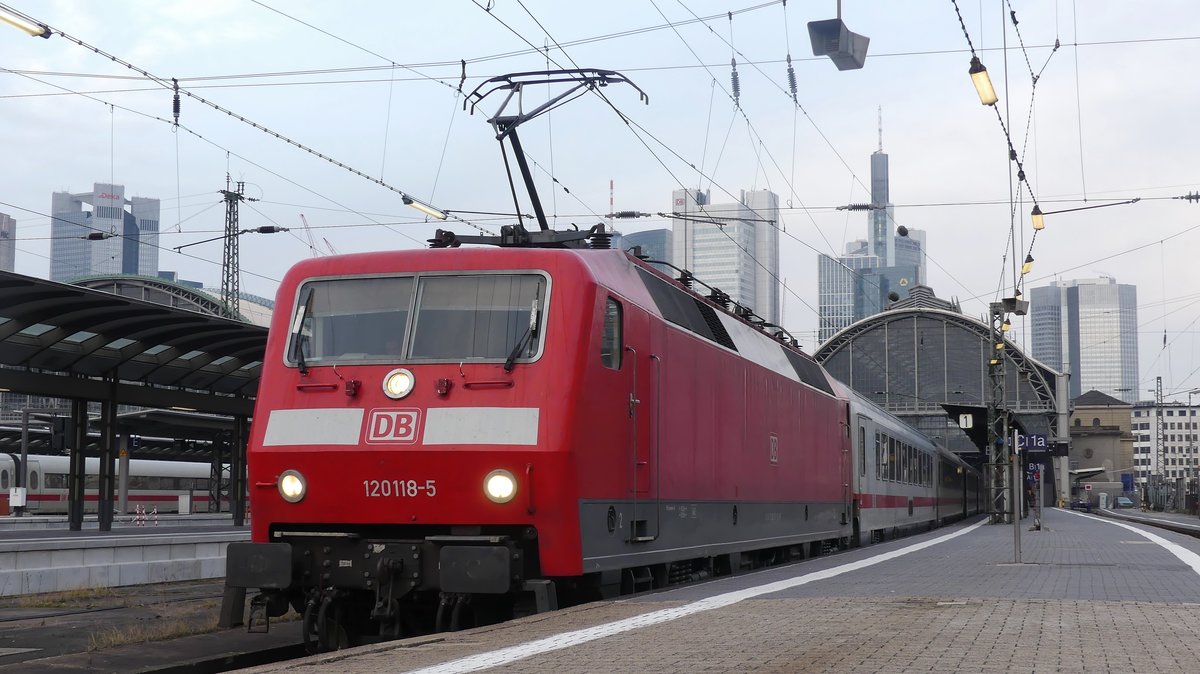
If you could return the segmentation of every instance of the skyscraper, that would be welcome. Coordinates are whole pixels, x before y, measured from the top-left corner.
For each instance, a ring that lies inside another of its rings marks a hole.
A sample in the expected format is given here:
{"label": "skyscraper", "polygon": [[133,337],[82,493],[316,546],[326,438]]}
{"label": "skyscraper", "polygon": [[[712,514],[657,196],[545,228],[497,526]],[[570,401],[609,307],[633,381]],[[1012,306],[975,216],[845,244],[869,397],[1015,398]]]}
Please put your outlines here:
{"label": "skyscraper", "polygon": [[709,193],[689,189],[674,191],[672,211],[680,215],[672,220],[671,263],[692,272],[700,281],[723,290],[733,301],[748,307],[769,323],[778,324],[780,312],[779,247],[779,229],[778,196],[768,190],[742,191],[740,202],[731,204],[709,204]]}
{"label": "skyscraper", "polygon": [[1130,403],[1138,400],[1137,324],[1136,286],[1118,283],[1112,278],[1102,278],[1053,282],[1048,286],[1032,288],[1030,293],[1032,328],[1032,355],[1048,367],[1070,373],[1070,396],[1076,399],[1082,392],[1094,390]]}
{"label": "skyscraper", "polygon": [[[624,234],[620,240],[620,248],[627,249],[633,246],[640,246],[642,256],[650,260],[670,262],[672,249],[672,230],[665,228],[660,228],[634,233]],[[666,273],[671,274],[672,270],[661,265],[654,265]]]}
{"label": "skyscraper", "polygon": [[[123,185],[96,183],[92,193],[77,193],[55,192],[52,196],[51,259],[50,280],[61,281],[101,274],[128,274],[155,276],[158,270],[159,200],[141,197],[125,198]],[[105,235],[110,237],[92,239]]]}
{"label": "skyscraper", "polygon": [[882,131],[880,127],[880,145],[870,158],[871,174],[871,200],[868,212],[868,239],[850,242],[843,257],[818,254],[818,309],[819,317],[818,340],[823,342],[852,323],[887,309],[891,293],[903,300],[909,288],[926,284],[925,232],[908,228],[905,236],[898,236],[890,195],[888,155],[882,151]]}
{"label": "skyscraper", "polygon": [[0,269],[7,271],[15,271],[16,221],[10,216],[0,212]]}

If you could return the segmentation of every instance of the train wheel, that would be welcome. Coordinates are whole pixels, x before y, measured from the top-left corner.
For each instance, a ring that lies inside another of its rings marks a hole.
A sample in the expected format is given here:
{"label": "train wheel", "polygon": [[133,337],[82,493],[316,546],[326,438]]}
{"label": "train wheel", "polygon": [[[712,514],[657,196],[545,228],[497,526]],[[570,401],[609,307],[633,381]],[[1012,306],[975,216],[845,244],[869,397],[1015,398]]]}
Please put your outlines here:
{"label": "train wheel", "polygon": [[346,603],[336,590],[311,598],[306,605],[303,617],[302,634],[305,648],[308,653],[325,652],[343,649],[350,646],[350,636],[344,623]]}

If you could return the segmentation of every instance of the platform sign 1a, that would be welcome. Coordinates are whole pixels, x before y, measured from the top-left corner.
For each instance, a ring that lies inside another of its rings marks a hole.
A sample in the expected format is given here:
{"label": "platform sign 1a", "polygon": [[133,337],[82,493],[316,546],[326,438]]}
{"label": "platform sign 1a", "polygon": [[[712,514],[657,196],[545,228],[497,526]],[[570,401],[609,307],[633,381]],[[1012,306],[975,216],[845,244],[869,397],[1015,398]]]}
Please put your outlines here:
{"label": "platform sign 1a", "polygon": [[1017,434],[1017,446],[1018,450],[1024,453],[1033,453],[1049,451],[1050,447],[1045,434]]}

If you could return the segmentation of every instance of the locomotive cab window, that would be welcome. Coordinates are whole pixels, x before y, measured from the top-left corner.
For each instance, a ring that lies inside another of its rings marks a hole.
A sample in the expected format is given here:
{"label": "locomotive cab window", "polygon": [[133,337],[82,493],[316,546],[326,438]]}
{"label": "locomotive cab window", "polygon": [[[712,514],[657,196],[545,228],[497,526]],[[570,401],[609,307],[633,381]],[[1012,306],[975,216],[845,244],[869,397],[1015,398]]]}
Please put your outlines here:
{"label": "locomotive cab window", "polygon": [[622,305],[611,297],[606,300],[601,347],[601,362],[607,368],[620,370],[623,338],[622,329]]}
{"label": "locomotive cab window", "polygon": [[310,280],[300,287],[287,354],[287,364],[300,368],[358,362],[375,363],[438,359],[459,361],[476,360],[531,360],[538,352],[544,318],[547,278],[539,274],[482,274],[466,275],[428,275]]}
{"label": "locomotive cab window", "polygon": [[405,339],[413,290],[413,279],[409,277],[380,277],[315,281],[304,284],[300,291],[300,302],[293,320],[289,362],[308,365],[337,362],[394,359],[401,357]]}
{"label": "locomotive cab window", "polygon": [[540,341],[546,280],[541,276],[489,274],[473,276],[429,276],[420,279],[418,305],[414,321],[410,357],[416,359],[531,359],[537,352]]}

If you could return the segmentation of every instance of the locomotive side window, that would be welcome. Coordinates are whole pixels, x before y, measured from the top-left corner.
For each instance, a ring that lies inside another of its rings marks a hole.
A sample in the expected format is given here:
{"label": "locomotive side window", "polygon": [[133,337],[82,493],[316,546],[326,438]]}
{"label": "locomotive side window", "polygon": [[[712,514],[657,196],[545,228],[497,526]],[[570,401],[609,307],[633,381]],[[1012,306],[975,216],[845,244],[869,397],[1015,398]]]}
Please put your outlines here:
{"label": "locomotive side window", "polygon": [[5,490],[9,488],[9,476],[7,470],[2,470],[4,471],[0,471],[0,490]]}
{"label": "locomotive side window", "polygon": [[35,471],[31,471],[29,474],[29,487],[31,490],[35,490],[39,489],[39,474]]}
{"label": "locomotive side window", "polygon": [[413,291],[413,279],[409,277],[386,277],[314,281],[304,285],[300,293],[303,302],[294,321],[292,343],[288,352],[293,363],[317,364],[323,361],[341,362],[363,360],[398,359],[402,354]]}
{"label": "locomotive side window", "polygon": [[622,304],[609,297],[606,302],[601,347],[601,361],[604,366],[611,369],[620,369],[623,339],[622,328]]}
{"label": "locomotive side window", "polygon": [[410,357],[415,359],[432,358],[479,359],[531,358],[537,352],[544,308],[546,280],[540,275],[509,275],[491,274],[474,276],[429,276],[420,278],[417,310],[414,320]]}

